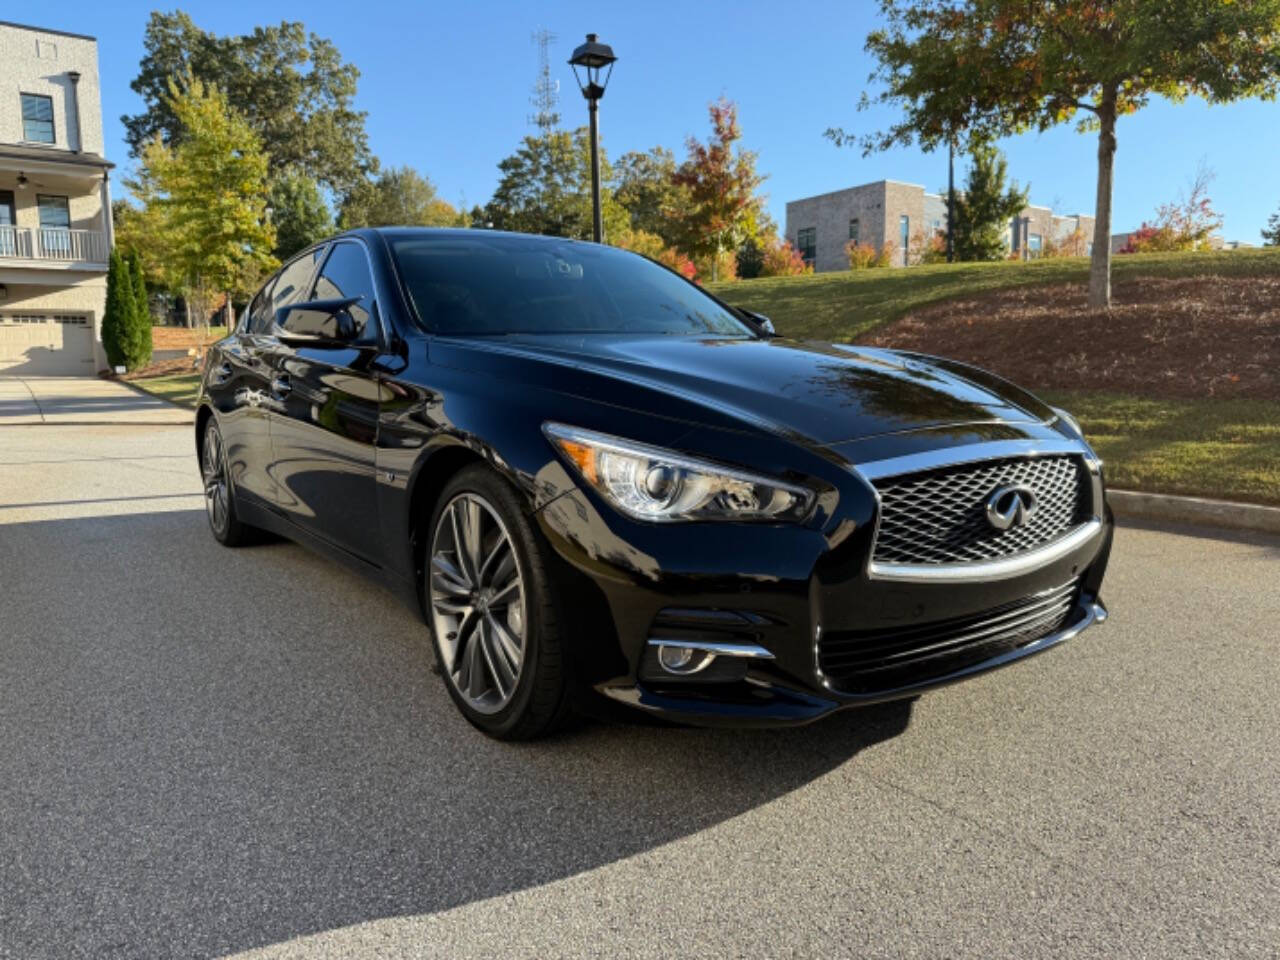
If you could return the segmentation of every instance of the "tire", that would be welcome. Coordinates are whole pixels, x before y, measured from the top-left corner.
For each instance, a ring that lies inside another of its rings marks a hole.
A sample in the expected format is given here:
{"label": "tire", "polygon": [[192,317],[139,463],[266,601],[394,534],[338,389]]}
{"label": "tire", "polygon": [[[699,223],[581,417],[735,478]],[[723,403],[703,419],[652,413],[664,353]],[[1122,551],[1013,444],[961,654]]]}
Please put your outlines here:
{"label": "tire", "polygon": [[225,446],[216,420],[210,419],[206,427],[201,443],[200,467],[203,484],[207,518],[214,538],[224,546],[234,548],[252,542],[254,529],[240,521],[237,514],[234,495],[226,465]]}
{"label": "tire", "polygon": [[549,569],[549,549],[526,515],[521,497],[502,477],[480,463],[462,469],[444,488],[429,523],[424,570],[424,599],[436,655],[447,690],[466,720],[485,733],[500,740],[530,740],[555,731],[567,720],[570,709],[558,604]]}

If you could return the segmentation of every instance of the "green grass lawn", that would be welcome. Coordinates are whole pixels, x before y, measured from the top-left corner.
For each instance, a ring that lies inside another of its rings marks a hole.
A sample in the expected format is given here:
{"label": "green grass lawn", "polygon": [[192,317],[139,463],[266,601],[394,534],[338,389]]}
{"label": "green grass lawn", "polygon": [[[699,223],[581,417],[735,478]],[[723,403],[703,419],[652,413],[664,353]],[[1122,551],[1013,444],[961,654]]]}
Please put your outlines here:
{"label": "green grass lawn", "polygon": [[194,408],[200,380],[200,372],[194,371],[189,373],[146,378],[128,381],[130,385],[162,398],[184,406]]}
{"label": "green grass lawn", "polygon": [[1280,402],[1248,399],[1151,399],[1104,393],[1054,392],[1041,395],[1077,416],[1089,440],[1106,463],[1107,484],[1117,488],[1280,505]]}
{"label": "green grass lawn", "polygon": [[[1057,258],[1027,262],[947,264],[899,269],[877,269],[711,284],[707,288],[725,301],[768,315],[783,336],[842,342],[851,341],[911,311],[936,302],[1014,287],[1087,281],[1088,261],[1084,258]],[[1280,248],[1218,252],[1130,255],[1114,257],[1113,283],[1140,276],[1249,275],[1280,273]]]}

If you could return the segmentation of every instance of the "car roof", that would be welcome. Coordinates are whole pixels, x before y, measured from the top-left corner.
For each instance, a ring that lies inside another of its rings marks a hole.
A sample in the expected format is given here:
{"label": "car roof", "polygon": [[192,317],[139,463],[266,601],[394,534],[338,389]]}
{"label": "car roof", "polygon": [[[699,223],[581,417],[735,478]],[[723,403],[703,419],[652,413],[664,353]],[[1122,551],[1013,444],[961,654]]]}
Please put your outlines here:
{"label": "car roof", "polygon": [[387,226],[354,228],[329,239],[335,240],[344,236],[368,236],[399,237],[426,236],[446,238],[450,237],[475,239],[479,236],[505,237],[539,241],[550,243],[583,242],[573,238],[499,230],[457,227]]}

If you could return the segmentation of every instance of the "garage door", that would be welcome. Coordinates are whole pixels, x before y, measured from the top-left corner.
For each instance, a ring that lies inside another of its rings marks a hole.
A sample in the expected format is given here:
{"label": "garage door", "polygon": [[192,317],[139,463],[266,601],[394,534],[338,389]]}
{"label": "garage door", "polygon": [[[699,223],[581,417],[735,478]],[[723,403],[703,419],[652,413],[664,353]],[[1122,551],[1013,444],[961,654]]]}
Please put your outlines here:
{"label": "garage door", "polygon": [[79,314],[0,314],[0,373],[43,376],[90,375],[94,373],[92,326],[88,316]]}

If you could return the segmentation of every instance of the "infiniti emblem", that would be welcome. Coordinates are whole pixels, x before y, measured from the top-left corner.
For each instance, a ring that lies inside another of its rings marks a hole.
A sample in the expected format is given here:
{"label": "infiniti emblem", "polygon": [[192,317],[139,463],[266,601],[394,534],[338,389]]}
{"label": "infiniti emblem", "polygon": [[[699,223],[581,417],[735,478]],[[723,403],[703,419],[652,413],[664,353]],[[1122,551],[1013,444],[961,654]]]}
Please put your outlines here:
{"label": "infiniti emblem", "polygon": [[1038,507],[1038,502],[1034,491],[1024,485],[1011,485],[997,488],[986,500],[986,516],[989,523],[996,530],[1004,531],[1016,526],[1024,526],[1035,513]]}

